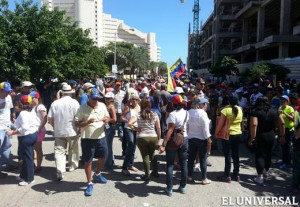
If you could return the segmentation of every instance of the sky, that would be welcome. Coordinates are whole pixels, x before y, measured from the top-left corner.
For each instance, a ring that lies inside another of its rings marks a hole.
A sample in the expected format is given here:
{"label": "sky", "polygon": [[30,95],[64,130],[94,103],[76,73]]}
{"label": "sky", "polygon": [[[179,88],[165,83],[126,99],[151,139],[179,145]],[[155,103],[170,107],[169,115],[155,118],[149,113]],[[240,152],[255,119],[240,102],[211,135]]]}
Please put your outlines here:
{"label": "sky", "polygon": [[[144,33],[148,33],[151,32],[156,33],[156,40],[157,44],[161,49],[161,61],[167,62],[169,66],[173,65],[180,57],[185,64],[187,59],[188,47],[188,33],[189,23],[191,23],[191,33],[193,29],[193,11],[194,0],[184,0],[184,4],[179,1],[181,0],[103,0],[103,12],[110,14],[115,18],[124,20],[124,23]],[[214,0],[199,0],[200,9],[199,16],[199,22],[205,22],[213,10],[213,4]]]}
{"label": "sky", "polygon": [[[172,66],[180,57],[184,63],[186,63],[188,48],[188,33],[189,23],[191,23],[191,33],[193,29],[193,11],[194,0],[184,0],[184,4],[179,0],[103,0],[103,12],[112,15],[113,18],[124,20],[124,23],[144,33],[148,33],[151,32],[156,33],[156,40],[157,44],[161,49],[161,61],[167,62],[169,66]],[[199,0],[200,9],[199,16],[199,22],[205,22],[213,10],[213,4],[214,0]],[[15,2],[21,2],[21,0],[9,0],[10,9],[14,9]],[[34,0],[34,2],[40,2],[40,0]]]}

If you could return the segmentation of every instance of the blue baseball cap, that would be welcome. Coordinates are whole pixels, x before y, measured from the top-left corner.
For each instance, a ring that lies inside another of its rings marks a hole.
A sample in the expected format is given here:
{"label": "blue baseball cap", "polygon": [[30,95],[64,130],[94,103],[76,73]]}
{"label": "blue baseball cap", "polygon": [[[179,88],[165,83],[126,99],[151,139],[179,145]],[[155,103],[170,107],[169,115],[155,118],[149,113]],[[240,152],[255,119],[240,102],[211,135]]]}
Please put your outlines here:
{"label": "blue baseball cap", "polygon": [[8,82],[4,82],[0,83],[0,89],[4,90],[5,92],[10,93],[14,90],[11,89],[11,84]]}
{"label": "blue baseball cap", "polygon": [[94,88],[92,88],[89,90],[89,94],[92,99],[96,99],[100,98],[100,95],[98,89]]}
{"label": "blue baseball cap", "polygon": [[195,105],[209,103],[209,101],[205,98],[201,97],[201,98],[196,100],[193,102],[192,103],[193,107]]}

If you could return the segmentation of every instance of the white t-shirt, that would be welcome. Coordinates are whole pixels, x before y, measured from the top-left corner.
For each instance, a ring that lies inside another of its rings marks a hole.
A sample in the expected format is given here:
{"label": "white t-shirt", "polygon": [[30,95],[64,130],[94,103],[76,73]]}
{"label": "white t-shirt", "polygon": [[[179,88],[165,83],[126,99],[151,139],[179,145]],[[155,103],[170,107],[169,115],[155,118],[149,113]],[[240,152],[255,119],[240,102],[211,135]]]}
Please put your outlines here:
{"label": "white t-shirt", "polygon": [[178,110],[180,111],[176,111],[176,110],[170,113],[168,119],[166,120],[167,126],[170,123],[174,123],[175,127],[175,129],[177,129],[181,128],[184,122],[186,116],[187,114],[187,118],[184,127],[184,137],[187,137],[187,131],[186,129],[187,123],[189,119],[189,115],[187,111],[183,109]]}
{"label": "white t-shirt", "polygon": [[205,140],[211,136],[209,128],[210,122],[206,112],[202,109],[191,109],[187,112],[189,113],[188,128],[188,137],[189,139],[193,138],[197,138],[203,140]]}
{"label": "white t-shirt", "polygon": [[105,104],[100,102],[98,102],[98,108],[94,109],[86,104],[88,103],[83,104],[79,109],[75,117],[76,122],[77,121],[86,121],[92,118],[94,118],[100,121],[99,122],[95,122],[81,128],[81,138],[84,139],[99,139],[105,137],[105,129],[104,122],[99,120],[101,120],[105,117],[109,117],[109,113]]}
{"label": "white t-shirt", "polygon": [[122,113],[122,109],[121,108],[122,102],[124,98],[126,93],[124,91],[120,90],[119,92],[115,91],[114,92],[115,96],[114,101],[114,105],[117,111],[117,113]]}
{"label": "white t-shirt", "polygon": [[53,118],[54,120],[54,137],[68,137],[75,136],[77,135],[77,131],[75,125],[75,121],[74,119],[77,112],[80,106],[77,100],[73,99],[69,96],[63,96],[62,98],[57,100],[52,103],[49,111],[48,118]]}
{"label": "white t-shirt", "polygon": [[36,120],[32,118],[32,113],[27,111],[21,111],[14,124],[19,133],[18,137],[19,136],[23,136],[35,133],[36,131],[37,133],[38,128],[36,124]]}
{"label": "white t-shirt", "polygon": [[141,91],[141,95],[144,97],[148,97],[149,95],[149,90],[146,85]]}
{"label": "white t-shirt", "polygon": [[6,98],[2,99],[0,99],[0,130],[4,130],[9,129],[9,128],[11,124],[11,108],[13,108],[13,104],[12,99],[10,95],[9,94]]}
{"label": "white t-shirt", "polygon": [[[35,117],[36,122],[37,126],[38,127],[39,127],[42,121],[42,116],[40,112],[40,111],[44,111],[47,112],[47,111],[46,107],[42,104],[38,104],[40,105],[34,107],[31,112],[33,117]],[[46,130],[45,127],[41,130]]]}

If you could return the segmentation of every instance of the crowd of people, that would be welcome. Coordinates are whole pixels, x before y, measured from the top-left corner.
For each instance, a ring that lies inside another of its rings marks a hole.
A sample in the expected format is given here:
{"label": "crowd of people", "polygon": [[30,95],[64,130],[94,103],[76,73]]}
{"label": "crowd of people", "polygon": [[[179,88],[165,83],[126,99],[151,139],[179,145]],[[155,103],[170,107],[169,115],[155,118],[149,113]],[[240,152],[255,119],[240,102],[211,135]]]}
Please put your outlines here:
{"label": "crowd of people", "polygon": [[[229,183],[233,181],[240,182],[240,143],[247,140],[248,149],[254,152],[257,175],[252,181],[259,185],[265,185],[264,178],[269,177],[273,150],[281,146],[282,162],[279,169],[293,168],[292,183],[289,189],[292,193],[299,193],[300,177],[300,130],[299,119],[300,101],[295,81],[277,82],[275,86],[268,81],[248,84],[217,83],[200,78],[194,81],[188,80],[177,80],[177,85],[173,91],[168,91],[168,85],[164,79],[158,79],[118,80],[104,81],[96,75],[93,80],[86,78],[59,83],[59,89],[48,93],[53,84],[46,84],[41,88],[27,80],[13,90],[9,82],[1,82],[0,87],[0,159],[0,178],[4,179],[8,175],[2,171],[15,167],[11,158],[11,135],[18,135],[18,155],[20,174],[17,178],[21,187],[34,182],[34,175],[41,173],[43,156],[42,142],[46,133],[45,126],[47,122],[53,127],[55,164],[57,180],[62,180],[66,171],[72,172],[78,168],[82,160],[88,185],[84,192],[87,197],[92,195],[95,182],[106,183],[107,179],[100,172],[113,169],[115,162],[113,142],[116,133],[122,140],[122,175],[130,176],[132,171],[140,171],[134,165],[136,145],[141,153],[144,169],[143,181],[148,182],[160,176],[155,150],[165,154],[166,164],[166,195],[173,196],[173,168],[180,170],[181,178],[178,192],[185,194],[187,189],[186,185],[194,180],[193,176],[194,172],[201,172],[201,184],[206,185],[211,183],[206,167],[211,164],[208,159],[212,146],[219,138],[224,155],[224,174],[217,179]],[[183,143],[175,149],[169,146],[175,134],[182,131]],[[93,159],[97,159],[95,169],[92,165]],[[225,125],[225,136],[220,136],[223,132]],[[36,150],[36,164],[33,158]],[[233,163],[233,171],[231,171],[231,159]]]}

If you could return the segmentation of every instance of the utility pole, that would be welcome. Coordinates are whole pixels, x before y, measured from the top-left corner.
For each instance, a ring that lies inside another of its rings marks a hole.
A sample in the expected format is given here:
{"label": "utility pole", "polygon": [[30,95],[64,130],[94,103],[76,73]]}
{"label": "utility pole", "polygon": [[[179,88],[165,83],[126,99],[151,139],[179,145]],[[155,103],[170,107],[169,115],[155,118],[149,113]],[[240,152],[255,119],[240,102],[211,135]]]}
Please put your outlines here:
{"label": "utility pole", "polygon": [[117,29],[115,33],[115,37],[114,52],[114,64],[112,66],[112,72],[115,77],[116,77],[117,69],[116,59],[116,55],[117,49],[116,50],[117,36]]}

